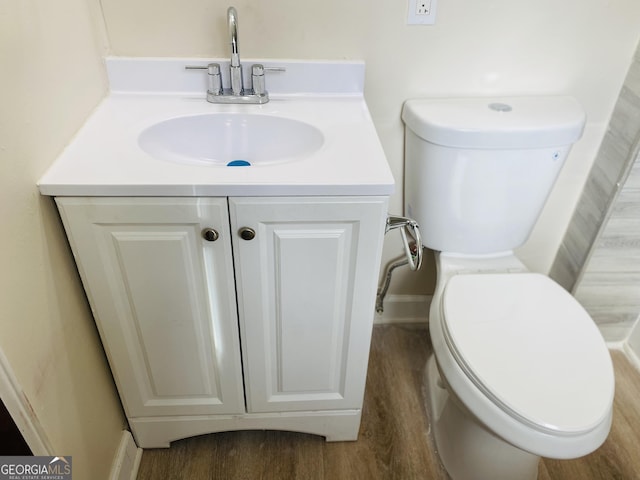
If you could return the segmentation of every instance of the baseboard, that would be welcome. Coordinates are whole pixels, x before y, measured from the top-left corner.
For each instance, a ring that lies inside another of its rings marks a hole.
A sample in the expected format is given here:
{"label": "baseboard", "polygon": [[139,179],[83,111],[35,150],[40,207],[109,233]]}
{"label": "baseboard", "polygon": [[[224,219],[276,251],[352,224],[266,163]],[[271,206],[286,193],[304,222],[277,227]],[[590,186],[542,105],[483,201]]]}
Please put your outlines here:
{"label": "baseboard", "polygon": [[640,370],[640,359],[637,353],[631,346],[628,342],[624,342],[622,349],[629,361],[636,369]]}
{"label": "baseboard", "polygon": [[113,462],[109,480],[136,480],[138,470],[142,455],[142,449],[137,447],[130,431],[124,430],[122,434],[121,440]]}
{"label": "baseboard", "polygon": [[431,295],[387,295],[384,300],[383,307],[383,311],[375,314],[374,323],[379,324],[404,323],[427,323],[431,299]]}

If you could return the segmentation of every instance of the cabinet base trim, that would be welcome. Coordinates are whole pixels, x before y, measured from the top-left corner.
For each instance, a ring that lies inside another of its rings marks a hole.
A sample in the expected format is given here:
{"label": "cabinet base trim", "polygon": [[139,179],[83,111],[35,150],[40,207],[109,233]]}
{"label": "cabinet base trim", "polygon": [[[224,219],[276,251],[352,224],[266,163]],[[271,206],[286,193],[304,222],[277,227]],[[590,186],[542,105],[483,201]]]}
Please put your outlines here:
{"label": "cabinet base trim", "polygon": [[129,418],[129,423],[138,446],[145,448],[168,448],[172,441],[204,434],[240,430],[280,430],[300,432],[324,436],[328,442],[339,441],[353,441],[357,440],[361,419],[361,409],[355,410],[311,412],[294,412],[263,414],[193,416]]}

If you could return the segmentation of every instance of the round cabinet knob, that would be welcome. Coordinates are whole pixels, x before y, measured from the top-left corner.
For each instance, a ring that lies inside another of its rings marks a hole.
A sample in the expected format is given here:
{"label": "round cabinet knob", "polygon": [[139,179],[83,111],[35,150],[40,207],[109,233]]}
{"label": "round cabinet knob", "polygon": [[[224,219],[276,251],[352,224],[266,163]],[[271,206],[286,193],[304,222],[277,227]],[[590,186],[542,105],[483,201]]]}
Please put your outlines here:
{"label": "round cabinet knob", "polygon": [[219,237],[219,233],[214,229],[210,228],[206,228],[202,230],[202,235],[204,239],[211,242],[216,241]]}
{"label": "round cabinet knob", "polygon": [[251,240],[255,238],[256,232],[252,228],[246,227],[242,227],[243,228],[240,228],[238,234],[239,232],[240,237],[245,240]]}

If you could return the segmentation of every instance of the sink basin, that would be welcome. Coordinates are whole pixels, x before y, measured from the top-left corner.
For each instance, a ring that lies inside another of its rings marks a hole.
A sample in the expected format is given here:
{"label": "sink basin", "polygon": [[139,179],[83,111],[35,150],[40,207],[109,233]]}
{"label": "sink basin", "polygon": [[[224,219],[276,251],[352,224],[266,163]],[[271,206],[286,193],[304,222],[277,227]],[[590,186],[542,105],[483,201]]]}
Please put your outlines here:
{"label": "sink basin", "polygon": [[297,120],[267,115],[215,113],[176,117],[155,124],[142,131],[138,138],[138,144],[147,153],[155,158],[185,164],[216,166],[241,166],[274,164],[302,159],[319,149],[325,141],[322,133],[313,126]]}

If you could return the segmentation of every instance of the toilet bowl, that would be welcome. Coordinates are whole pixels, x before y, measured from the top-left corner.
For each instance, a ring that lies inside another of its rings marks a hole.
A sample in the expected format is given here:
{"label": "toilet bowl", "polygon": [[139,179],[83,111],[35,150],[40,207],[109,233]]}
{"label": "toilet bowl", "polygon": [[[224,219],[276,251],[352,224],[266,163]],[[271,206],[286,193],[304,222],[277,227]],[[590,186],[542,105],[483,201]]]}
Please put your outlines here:
{"label": "toilet bowl", "polygon": [[[580,457],[593,451],[606,439],[611,425],[614,384],[613,370],[608,350],[594,323],[579,303],[561,287],[547,277],[527,271],[514,256],[493,257],[483,269],[476,262],[437,253],[439,287],[433,298],[429,319],[433,353],[427,373],[430,419],[438,452],[445,467],[453,479],[496,480],[536,479],[539,457],[564,459]],[[496,269],[496,263],[511,265],[505,270]]]}
{"label": "toilet bowl", "polygon": [[433,351],[426,372],[428,410],[436,449],[452,480],[535,480],[540,456],[563,459],[586,455],[600,446],[610,431],[615,380],[611,360],[602,336],[588,314],[570,294],[546,276],[529,272],[512,251],[526,241],[572,143],[581,135],[585,117],[576,101],[567,97],[505,98],[501,99],[447,99],[407,101],[402,112],[406,127],[405,188],[405,213],[419,221],[424,246],[436,251],[437,283],[430,310],[429,325]]}

